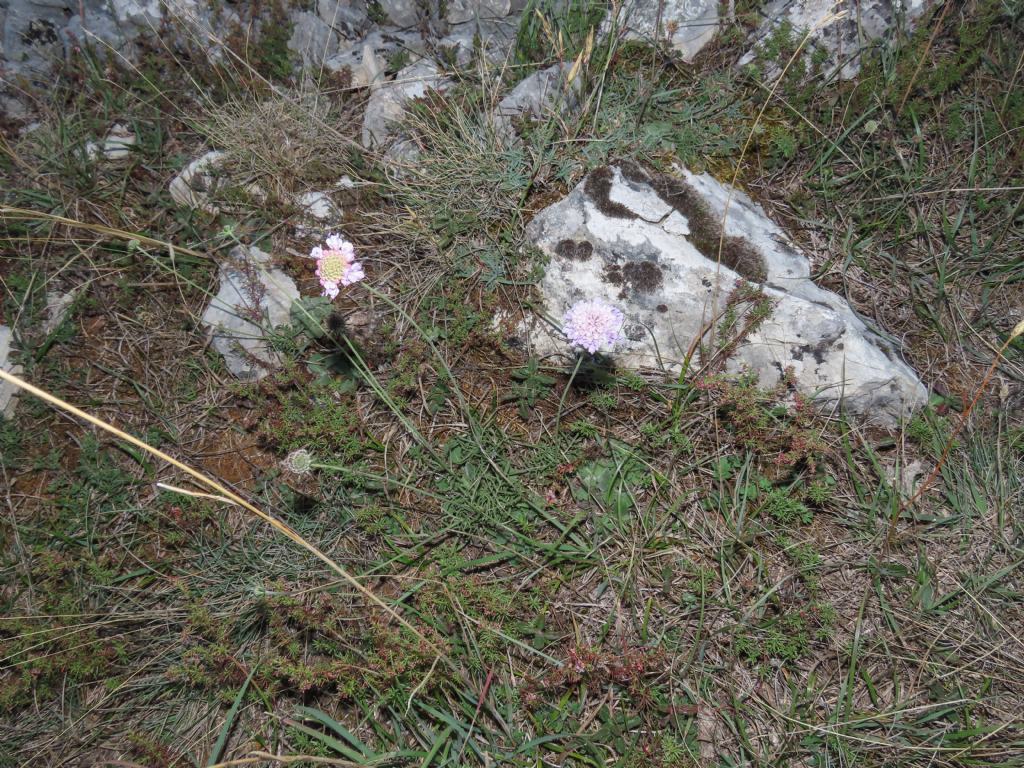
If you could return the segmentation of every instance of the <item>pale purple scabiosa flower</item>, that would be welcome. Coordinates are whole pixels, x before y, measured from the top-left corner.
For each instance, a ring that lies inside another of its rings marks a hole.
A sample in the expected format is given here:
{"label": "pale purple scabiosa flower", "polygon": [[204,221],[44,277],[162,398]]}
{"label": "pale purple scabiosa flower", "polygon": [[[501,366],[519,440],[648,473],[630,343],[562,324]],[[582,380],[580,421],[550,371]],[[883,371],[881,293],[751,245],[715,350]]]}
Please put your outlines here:
{"label": "pale purple scabiosa flower", "polygon": [[592,354],[603,348],[610,349],[621,337],[621,328],[624,318],[621,310],[599,299],[580,300],[568,309],[565,315],[563,331],[571,343],[580,347]]}
{"label": "pale purple scabiosa flower", "polygon": [[363,279],[365,275],[361,263],[355,260],[354,245],[334,233],[326,238],[326,248],[314,247],[309,255],[317,261],[316,274],[320,281],[324,295],[332,300],[338,296],[340,290],[339,286],[347,286]]}

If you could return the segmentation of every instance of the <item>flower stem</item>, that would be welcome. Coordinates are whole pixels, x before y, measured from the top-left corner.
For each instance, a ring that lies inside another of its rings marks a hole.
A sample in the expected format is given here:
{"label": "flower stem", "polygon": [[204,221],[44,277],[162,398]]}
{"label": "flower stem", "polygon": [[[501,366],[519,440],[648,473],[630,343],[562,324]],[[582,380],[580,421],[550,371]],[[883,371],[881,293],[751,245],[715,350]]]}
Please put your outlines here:
{"label": "flower stem", "polygon": [[576,363],[574,368],[564,389],[560,399],[556,415],[554,431],[557,434],[559,428],[561,416],[567,395],[578,372],[582,364],[585,353],[580,351],[577,356]]}

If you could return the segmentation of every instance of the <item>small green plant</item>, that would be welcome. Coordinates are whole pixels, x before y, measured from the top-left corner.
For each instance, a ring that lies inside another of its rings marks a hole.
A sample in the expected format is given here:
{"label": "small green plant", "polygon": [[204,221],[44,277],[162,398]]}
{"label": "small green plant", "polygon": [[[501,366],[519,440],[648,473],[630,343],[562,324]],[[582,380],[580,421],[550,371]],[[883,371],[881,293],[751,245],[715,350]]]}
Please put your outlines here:
{"label": "small green plant", "polygon": [[400,48],[389,54],[386,64],[386,68],[388,72],[397,72],[407,66],[411,60],[411,56],[408,50],[404,48]]}
{"label": "small green plant", "polygon": [[[824,448],[820,433],[814,422],[815,410],[811,401],[796,389],[791,376],[788,372],[772,391],[759,388],[756,376],[746,375],[734,378],[720,375],[709,376],[695,383],[697,389],[710,394],[724,423],[731,429],[738,444],[761,457],[763,473],[773,477],[785,477],[797,469],[805,467],[814,472]],[[781,404],[787,394],[791,395],[792,405]]]}
{"label": "small green plant", "polygon": [[606,0],[530,0],[523,12],[515,43],[514,55],[519,70],[524,76],[530,72],[522,68],[527,65],[537,65],[547,63],[553,56],[563,61],[572,61],[584,47],[591,32],[595,32],[607,12],[609,4]]}
{"label": "small green plant", "polygon": [[816,592],[818,585],[818,577],[816,571],[821,567],[823,559],[819,549],[809,542],[793,542],[783,536],[779,541],[787,556],[798,570],[801,578],[810,592]]}
{"label": "small green plant", "polygon": [[0,466],[8,470],[12,470],[18,465],[22,450],[22,433],[14,421],[0,415]]}
{"label": "small green plant", "polygon": [[354,403],[354,384],[351,380],[321,379],[311,381],[307,377],[293,371],[266,378],[257,389],[257,397],[262,400],[263,416],[256,431],[265,442],[283,454],[299,449],[305,449],[316,455],[340,462],[348,462],[355,458],[367,447],[372,447],[375,443],[365,436]]}
{"label": "small green plant", "polygon": [[509,393],[503,396],[502,402],[516,402],[520,417],[526,420],[537,403],[548,395],[555,384],[557,379],[540,372],[539,361],[532,356],[525,366],[514,371],[511,375],[513,382]]}
{"label": "small green plant", "polygon": [[259,38],[259,44],[254,51],[254,60],[251,62],[256,70],[265,76],[273,79],[284,80],[291,76],[294,64],[291,51],[287,45],[292,33],[293,24],[289,19],[287,10],[282,2],[273,2],[270,7],[270,16],[269,23],[265,25]]}
{"label": "small green plant", "polygon": [[577,471],[578,484],[573,492],[580,501],[594,500],[610,513],[610,521],[624,522],[626,515],[634,509],[638,492],[655,484],[655,478],[639,453],[624,443],[612,441],[609,446],[609,456],[592,460],[580,466]]}
{"label": "small green plant", "polygon": [[618,403],[618,399],[615,392],[611,389],[600,388],[590,393],[588,397],[588,401],[594,408],[605,412],[615,408]]}
{"label": "small green plant", "polygon": [[385,10],[379,0],[369,0],[366,6],[367,18],[375,24],[390,24],[391,22]]}
{"label": "small green plant", "polygon": [[788,490],[777,488],[770,488],[764,493],[763,498],[759,506],[759,510],[762,514],[767,515],[784,525],[792,525],[798,522],[809,524],[813,518],[813,513],[803,502],[792,496]]}
{"label": "small green plant", "polygon": [[792,610],[766,619],[753,627],[741,631],[733,637],[733,648],[737,655],[752,664],[759,664],[758,670],[763,674],[767,674],[770,668],[766,664],[773,660],[784,662],[794,662],[808,655],[821,629],[829,626],[828,622],[834,620],[834,615],[826,611],[822,612],[816,603],[804,610]]}

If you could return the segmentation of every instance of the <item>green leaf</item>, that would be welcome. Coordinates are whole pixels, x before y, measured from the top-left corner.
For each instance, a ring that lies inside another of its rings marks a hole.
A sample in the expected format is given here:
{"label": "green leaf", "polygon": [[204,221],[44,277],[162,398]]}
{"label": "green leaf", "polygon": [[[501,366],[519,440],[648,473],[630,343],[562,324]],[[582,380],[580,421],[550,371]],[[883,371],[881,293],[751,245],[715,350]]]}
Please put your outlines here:
{"label": "green leaf", "polygon": [[211,766],[220,762],[236,717],[256,669],[255,665],[239,690],[227,715],[211,754],[207,765]]}
{"label": "green leaf", "polygon": [[290,321],[293,326],[303,331],[313,339],[320,339],[327,334],[326,320],[333,310],[333,303],[325,297],[318,296],[314,297],[305,297],[295,300],[290,307]]}

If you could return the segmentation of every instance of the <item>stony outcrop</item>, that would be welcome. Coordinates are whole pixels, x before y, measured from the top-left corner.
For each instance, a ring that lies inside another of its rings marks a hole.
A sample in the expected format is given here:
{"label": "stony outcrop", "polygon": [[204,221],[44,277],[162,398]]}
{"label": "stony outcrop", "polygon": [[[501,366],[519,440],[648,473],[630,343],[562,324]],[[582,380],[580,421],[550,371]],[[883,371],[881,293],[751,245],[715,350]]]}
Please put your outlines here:
{"label": "stony outcrop", "polygon": [[425,96],[428,90],[443,91],[452,86],[454,81],[443,76],[438,65],[428,59],[423,59],[399,71],[395,80],[385,84],[373,92],[365,108],[361,139],[363,146],[372,148],[383,147],[397,132],[397,128],[405,113],[405,107],[411,100]]}
{"label": "stony outcrop", "polygon": [[[913,370],[901,360],[896,345],[868,327],[843,298],[819,287],[810,278],[810,261],[744,192],[730,189],[707,174],[697,175],[680,168],[678,176],[652,173],[629,163],[593,170],[566,198],[540,212],[527,228],[529,240],[551,257],[540,290],[550,321],[535,321],[529,331],[531,343],[540,355],[569,351],[558,327],[567,308],[582,298],[602,298],[625,312],[624,338],[612,356],[623,367],[649,367],[677,371],[697,339],[719,351],[728,372],[755,371],[763,386],[773,386],[790,368],[800,389],[826,406],[840,403],[845,411],[874,423],[891,426],[925,402],[927,391]],[[737,330],[757,303],[771,310],[748,334]],[[728,206],[725,234],[720,246],[721,222]],[[731,314],[742,319],[731,327],[725,318]]]}
{"label": "stony outcrop", "polygon": [[557,64],[529,75],[517,84],[499,103],[494,112],[493,122],[498,130],[507,135],[512,135],[516,118],[539,119],[546,117],[553,110],[559,110],[563,115],[576,109],[579,99],[579,80],[567,83],[567,77],[571,69],[570,64]]}
{"label": "stony outcrop", "polygon": [[0,0],[0,103],[9,118],[17,120],[28,119],[30,112],[26,91],[46,87],[50,72],[74,50],[88,47],[102,57],[112,52],[131,61],[136,51],[136,42],[145,35],[160,36],[166,44],[180,38],[199,45],[213,61],[221,55],[220,37],[228,27],[242,23],[241,15],[229,5],[202,0]]}
{"label": "stony outcrop", "polygon": [[509,15],[523,10],[526,5],[526,0],[448,0],[447,5],[447,20],[453,24],[458,24],[478,20],[503,18]]}
{"label": "stony outcrop", "polygon": [[719,0],[626,0],[619,8],[618,14],[607,19],[602,28],[605,33],[621,34],[625,40],[638,40],[650,43],[666,42],[688,62],[717,34],[719,23]]}
{"label": "stony outcrop", "polygon": [[[930,5],[930,0],[816,0],[770,0],[759,10],[764,19],[751,36],[752,49],[741,58],[740,65],[753,61],[756,55],[756,49],[784,25],[789,29],[795,41],[800,41],[807,32],[811,32],[806,48],[807,55],[818,49],[825,54],[823,69],[825,76],[837,75],[843,79],[851,79],[859,73],[863,51],[876,41],[891,36],[899,29],[911,30]],[[781,71],[782,61],[769,66],[767,74],[771,77]],[[840,13],[842,17],[826,23],[827,19]]]}
{"label": "stony outcrop", "polygon": [[221,354],[229,371],[239,379],[254,380],[261,378],[280,362],[279,356],[271,347],[266,337],[266,331],[289,322],[291,304],[300,297],[295,282],[281,270],[270,266],[270,255],[255,247],[236,246],[219,268],[220,289],[203,314],[202,321],[208,330],[213,348]]}

